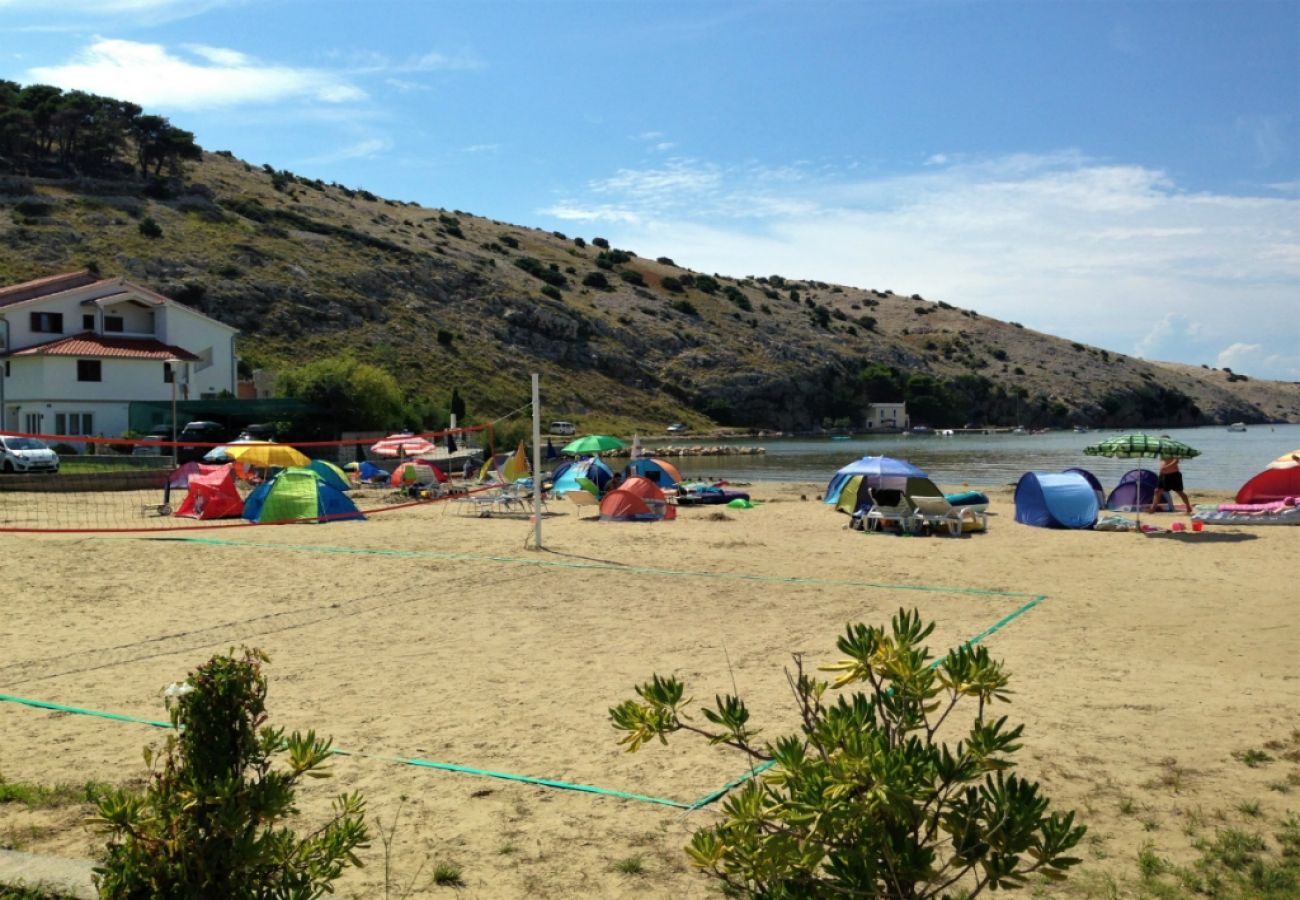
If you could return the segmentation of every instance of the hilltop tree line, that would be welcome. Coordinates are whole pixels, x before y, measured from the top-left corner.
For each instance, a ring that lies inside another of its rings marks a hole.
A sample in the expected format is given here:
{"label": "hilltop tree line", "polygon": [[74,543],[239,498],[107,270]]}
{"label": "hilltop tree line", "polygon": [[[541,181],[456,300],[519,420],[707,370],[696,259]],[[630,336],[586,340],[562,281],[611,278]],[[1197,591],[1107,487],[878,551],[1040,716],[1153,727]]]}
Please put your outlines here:
{"label": "hilltop tree line", "polygon": [[119,176],[135,170],[142,179],[178,173],[183,161],[200,159],[202,151],[191,132],[173,126],[164,116],[144,114],[140,105],[76,90],[68,91],[49,85],[22,85],[0,79],[0,171],[28,174]]}

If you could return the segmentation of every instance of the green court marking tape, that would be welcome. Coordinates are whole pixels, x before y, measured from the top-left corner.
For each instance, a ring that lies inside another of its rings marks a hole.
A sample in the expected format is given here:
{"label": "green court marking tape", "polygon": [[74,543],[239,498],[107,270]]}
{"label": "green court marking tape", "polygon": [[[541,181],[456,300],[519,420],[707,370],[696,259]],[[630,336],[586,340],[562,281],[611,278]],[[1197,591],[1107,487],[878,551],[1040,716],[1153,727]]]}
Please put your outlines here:
{"label": "green court marking tape", "polygon": [[[590,793],[686,809],[688,804],[678,801],[589,785],[495,771],[449,763],[438,762],[419,758],[394,757],[340,749],[332,749],[334,755],[368,758],[394,763],[538,785],[552,788]],[[0,694],[0,701],[53,711],[161,728],[172,728],[172,723],[61,704],[4,694]]]}
{"label": "green court marking tape", "polygon": [[[774,576],[746,573],[721,573],[599,563],[523,558],[497,555],[462,553],[268,543],[193,537],[169,537],[147,539],[175,541],[208,545],[306,552],[472,561],[497,562],[531,566],[625,572],[673,577],[694,577],[738,580],[777,584],[873,588],[904,591],[1015,598],[1032,597],[1029,593],[976,588],[907,585],[849,580]],[[103,538],[107,540],[124,540],[124,538]]]}
{"label": "green court marking tape", "polygon": [[[768,760],[721,788],[701,798],[688,806],[688,811],[694,811],[719,799],[730,791],[775,765],[775,760]],[[1038,595],[1033,599],[980,633],[964,642],[963,646],[973,646],[1001,629],[1045,600],[1048,595]],[[930,667],[935,668],[943,662],[944,657],[934,661]]]}
{"label": "green court marking tape", "polygon": [[14,703],[31,707],[72,714],[95,717],[162,728],[168,728],[172,727],[170,722],[165,722],[140,718],[127,715],[69,706],[43,701],[3,694],[0,694],[0,701]]}

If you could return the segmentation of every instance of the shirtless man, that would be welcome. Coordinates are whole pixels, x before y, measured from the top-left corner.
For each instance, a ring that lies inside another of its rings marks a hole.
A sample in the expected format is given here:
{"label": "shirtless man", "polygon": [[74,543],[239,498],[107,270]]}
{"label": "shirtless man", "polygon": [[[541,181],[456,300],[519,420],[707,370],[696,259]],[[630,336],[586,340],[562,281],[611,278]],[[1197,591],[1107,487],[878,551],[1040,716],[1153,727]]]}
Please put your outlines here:
{"label": "shirtless man", "polygon": [[1161,460],[1157,490],[1153,494],[1152,504],[1148,512],[1153,514],[1163,495],[1172,505],[1172,500],[1169,496],[1170,492],[1177,493],[1184,505],[1187,514],[1192,514],[1192,507],[1188,497],[1184,490],[1182,475],[1179,466],[1179,460],[1175,458],[1166,458]]}

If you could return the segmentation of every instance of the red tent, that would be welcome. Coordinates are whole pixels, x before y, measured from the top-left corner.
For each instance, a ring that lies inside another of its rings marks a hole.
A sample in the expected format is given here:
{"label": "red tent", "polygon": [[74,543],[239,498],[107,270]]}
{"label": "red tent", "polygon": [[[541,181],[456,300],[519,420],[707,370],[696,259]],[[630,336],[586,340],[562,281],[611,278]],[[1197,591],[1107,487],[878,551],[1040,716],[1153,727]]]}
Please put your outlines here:
{"label": "red tent", "polygon": [[1268,468],[1253,477],[1240,488],[1236,496],[1236,502],[1240,504],[1248,504],[1271,503],[1291,497],[1300,497],[1300,466]]}
{"label": "red tent", "polygon": [[189,476],[189,492],[174,515],[203,520],[234,517],[242,515],[244,502],[235,485],[233,468],[230,464],[217,467],[204,467],[216,470],[202,473],[194,473]]}
{"label": "red tent", "polygon": [[666,502],[663,492],[650,480],[640,477],[631,477],[618,488],[607,493],[600,502],[600,517],[602,521],[655,521],[665,519],[675,519],[675,507]]}

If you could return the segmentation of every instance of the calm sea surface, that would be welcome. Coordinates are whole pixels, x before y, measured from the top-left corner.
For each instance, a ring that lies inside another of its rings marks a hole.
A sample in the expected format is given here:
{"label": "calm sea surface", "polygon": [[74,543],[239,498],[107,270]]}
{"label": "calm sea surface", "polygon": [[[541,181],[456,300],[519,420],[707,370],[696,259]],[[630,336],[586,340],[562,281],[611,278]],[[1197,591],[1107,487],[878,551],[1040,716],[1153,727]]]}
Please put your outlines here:
{"label": "calm sea surface", "polygon": [[[682,457],[674,460],[685,477],[724,477],[736,480],[770,480],[826,483],[837,469],[865,455],[884,455],[905,459],[922,468],[939,484],[1003,485],[1016,482],[1025,471],[1055,472],[1078,466],[1093,472],[1109,490],[1123,473],[1139,466],[1153,470],[1158,467],[1154,460],[1117,460],[1083,455],[1084,447],[1125,431],[1095,431],[1090,433],[1056,432],[1040,435],[975,435],[935,436],[883,435],[842,440],[781,438],[777,439],[642,441],[648,449],[669,444],[763,446],[768,450],[764,456]],[[1223,427],[1153,430],[1147,433],[1167,434],[1201,451],[1202,455],[1181,464],[1189,493],[1197,489],[1234,490],[1280,455],[1300,449],[1300,425],[1252,426],[1244,433],[1229,432]]]}

